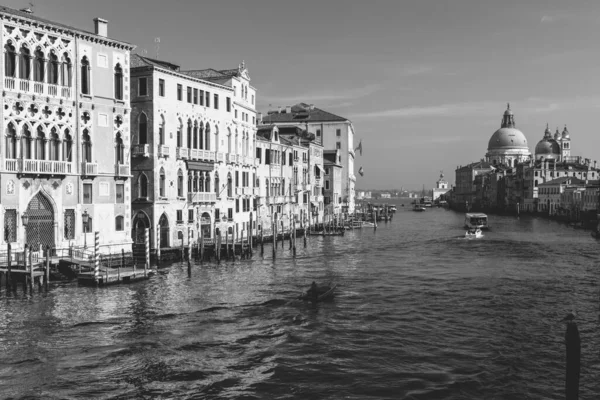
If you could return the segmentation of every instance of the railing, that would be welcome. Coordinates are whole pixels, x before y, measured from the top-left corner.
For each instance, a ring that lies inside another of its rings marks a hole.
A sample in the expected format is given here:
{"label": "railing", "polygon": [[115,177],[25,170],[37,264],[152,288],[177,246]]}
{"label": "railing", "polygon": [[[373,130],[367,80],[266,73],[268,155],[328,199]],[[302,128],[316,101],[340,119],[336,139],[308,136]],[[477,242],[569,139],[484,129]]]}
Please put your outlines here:
{"label": "railing", "polygon": [[233,154],[228,153],[224,154],[226,155],[226,162],[229,163],[233,163],[235,162],[235,158]]}
{"label": "railing", "polygon": [[203,202],[216,202],[216,194],[213,192],[188,192],[188,202],[196,203]]}
{"label": "railing", "polygon": [[170,152],[169,151],[169,147],[164,145],[159,145],[158,148],[158,156],[161,157],[168,157]]}
{"label": "railing", "polygon": [[51,174],[63,174],[72,173],[72,166],[70,162],[62,161],[31,160],[19,160],[19,163],[22,163],[20,168],[21,172],[28,173]]}
{"label": "railing", "polygon": [[25,92],[30,92],[33,86],[33,93],[40,94],[46,94],[55,97],[71,98],[71,88],[67,86],[63,86],[41,82],[34,81],[12,77],[5,77],[5,83],[4,85],[6,90]]}
{"label": "railing", "polygon": [[224,162],[225,160],[225,153],[219,152],[217,153],[216,154],[216,161],[219,162]]}
{"label": "railing", "polygon": [[178,147],[176,149],[176,158],[179,159],[187,159],[189,156],[189,152],[188,148]]}
{"label": "railing", "polygon": [[137,156],[148,157],[149,155],[149,144],[138,144],[132,146],[132,156]]}
{"label": "railing", "polygon": [[295,190],[298,191],[302,191],[304,190],[303,185],[304,184],[298,183],[295,186]]}
{"label": "railing", "polygon": [[128,165],[120,164],[116,164],[115,167],[115,175],[118,176],[126,177],[130,175],[130,166]]}
{"label": "railing", "polygon": [[270,204],[269,197],[267,196],[260,196],[262,197],[258,197],[258,204],[261,205],[268,205]]}
{"label": "railing", "polygon": [[82,162],[82,166],[81,171],[82,175],[87,176],[92,176],[97,175],[97,167],[98,167],[97,163]]}
{"label": "railing", "polygon": [[9,172],[19,172],[19,161],[21,160],[13,159],[5,159],[4,162],[4,171]]}
{"label": "railing", "polygon": [[249,166],[254,165],[255,158],[247,156],[245,157],[244,158],[244,164]]}
{"label": "railing", "polygon": [[213,151],[198,149],[189,149],[189,154],[190,159],[203,160],[211,161],[215,161],[215,152]]}
{"label": "railing", "polygon": [[244,187],[243,190],[243,194],[246,195],[252,195],[253,193],[253,188],[248,187]]}

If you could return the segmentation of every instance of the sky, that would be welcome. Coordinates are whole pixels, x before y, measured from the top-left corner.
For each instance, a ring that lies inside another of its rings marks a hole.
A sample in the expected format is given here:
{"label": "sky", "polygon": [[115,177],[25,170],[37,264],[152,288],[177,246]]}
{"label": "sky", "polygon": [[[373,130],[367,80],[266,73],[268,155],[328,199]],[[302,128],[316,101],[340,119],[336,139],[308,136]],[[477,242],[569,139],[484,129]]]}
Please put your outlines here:
{"label": "sky", "polygon": [[[358,154],[355,162],[358,189],[432,188],[442,170],[452,185],[457,167],[484,158],[490,136],[498,129],[507,103],[511,105],[517,126],[526,136],[532,153],[548,124],[553,132],[567,125],[572,141],[572,155],[599,160],[600,62],[600,1],[514,0],[410,0],[304,0],[300,1],[242,0],[169,0],[33,0],[35,15],[93,32],[93,17],[108,19],[108,36],[136,45],[135,53],[146,51],[149,58],[157,55],[155,38],[160,38],[158,58],[181,65],[183,69],[233,69],[244,60],[257,92],[257,110],[262,112],[304,102],[352,120],[357,145],[362,139],[363,155]],[[3,5],[14,8],[27,7],[28,1],[3,0]],[[357,172],[361,165],[365,171],[362,178]]]}

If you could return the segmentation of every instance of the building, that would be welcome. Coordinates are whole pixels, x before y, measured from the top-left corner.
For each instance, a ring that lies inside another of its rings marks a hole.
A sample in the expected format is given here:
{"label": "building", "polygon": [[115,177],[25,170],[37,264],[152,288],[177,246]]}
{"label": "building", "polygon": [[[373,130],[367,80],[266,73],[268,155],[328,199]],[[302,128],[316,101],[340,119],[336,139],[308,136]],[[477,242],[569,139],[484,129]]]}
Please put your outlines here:
{"label": "building", "polygon": [[[338,215],[342,213],[343,195],[343,184],[341,159],[340,150],[336,149],[337,150],[324,150],[323,154],[324,164],[324,203],[326,215]],[[357,200],[363,199],[365,195],[364,190],[358,193]]]}
{"label": "building", "polygon": [[254,189],[256,180],[255,157],[255,89],[251,86],[248,72],[244,64],[230,70],[204,70],[182,71],[177,64],[135,55],[132,58],[131,80],[132,118],[132,159],[134,184],[132,190],[133,209],[134,213],[132,236],[138,240],[144,228],[150,228],[152,232],[151,247],[171,247],[189,243],[200,236],[211,238],[226,231],[233,235],[247,235],[250,217],[255,208]]}
{"label": "building", "polygon": [[130,227],[131,211],[130,196],[129,133],[130,107],[128,81],[131,45],[108,37],[108,22],[99,18],[94,18],[94,31],[90,32],[38,17],[29,10],[19,11],[0,6],[0,20],[4,50],[3,91],[1,111],[5,138],[0,145],[0,184],[2,192],[2,221],[5,239],[0,246],[4,249],[9,242],[15,251],[27,244],[36,250],[40,247],[94,246],[94,231],[100,232],[100,251],[105,253],[131,250]]}
{"label": "building", "polygon": [[322,145],[324,150],[340,150],[342,170],[343,212],[353,213],[355,206],[355,187],[356,177],[354,173],[354,162],[355,158],[354,145],[354,137],[355,133],[353,125],[347,118],[341,117],[310,105],[303,103],[299,103],[293,106],[282,108],[276,111],[270,111],[262,120],[262,124],[272,124],[280,126],[287,126],[292,125],[300,127],[315,135],[314,143]]}
{"label": "building", "polygon": [[481,161],[472,163],[465,166],[459,166],[455,172],[455,186],[450,198],[450,203],[461,208],[466,207],[468,210],[473,204],[477,203],[477,186],[474,179],[479,175],[488,174],[492,169],[492,165],[488,162],[481,160]]}
{"label": "building", "polygon": [[383,192],[380,194],[380,198],[384,198],[388,199],[391,198],[391,194],[387,192]]}
{"label": "building", "polygon": [[444,179],[444,176],[443,171],[440,171],[440,176],[437,182],[436,181],[436,186],[432,191],[432,201],[436,201],[439,197],[445,194],[450,190],[448,182]]}
{"label": "building", "polygon": [[493,165],[501,164],[510,167],[514,166],[520,162],[528,161],[531,157],[526,138],[524,134],[516,128],[514,116],[508,104],[507,109],[504,113],[501,124],[501,128],[494,132],[489,141],[488,146],[488,150],[485,157],[487,162]]}

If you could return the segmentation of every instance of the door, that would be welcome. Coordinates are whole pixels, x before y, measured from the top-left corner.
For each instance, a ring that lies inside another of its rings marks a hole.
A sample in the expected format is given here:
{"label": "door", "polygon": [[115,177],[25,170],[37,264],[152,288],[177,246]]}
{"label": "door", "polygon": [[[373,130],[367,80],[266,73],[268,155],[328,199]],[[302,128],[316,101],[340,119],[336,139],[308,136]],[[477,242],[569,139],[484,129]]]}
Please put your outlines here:
{"label": "door", "polygon": [[43,194],[38,193],[30,202],[26,212],[28,216],[28,223],[26,228],[26,242],[31,249],[38,252],[41,245],[44,250],[46,246],[55,247],[54,228],[54,213],[53,208],[49,200]]}
{"label": "door", "polygon": [[167,218],[165,214],[162,214],[159,221],[160,237],[160,247],[163,248],[169,247],[169,233],[170,235],[169,224]]}

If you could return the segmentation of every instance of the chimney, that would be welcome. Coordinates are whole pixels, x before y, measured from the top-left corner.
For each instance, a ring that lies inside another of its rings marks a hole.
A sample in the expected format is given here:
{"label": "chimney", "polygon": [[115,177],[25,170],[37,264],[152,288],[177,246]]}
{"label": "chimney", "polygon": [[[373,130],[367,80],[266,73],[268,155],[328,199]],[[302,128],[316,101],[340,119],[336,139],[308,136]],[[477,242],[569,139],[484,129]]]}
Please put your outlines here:
{"label": "chimney", "polygon": [[291,106],[286,106],[286,108],[285,112],[288,114],[292,113],[291,112]]}
{"label": "chimney", "polygon": [[278,108],[278,113],[282,113],[282,108],[280,105]]}
{"label": "chimney", "polygon": [[259,112],[258,114],[257,121],[257,125],[260,124],[262,124],[262,121],[263,117],[262,112]]}
{"label": "chimney", "polygon": [[100,18],[94,18],[95,32],[96,35],[104,37],[107,37],[107,27],[108,21],[104,19]]}

